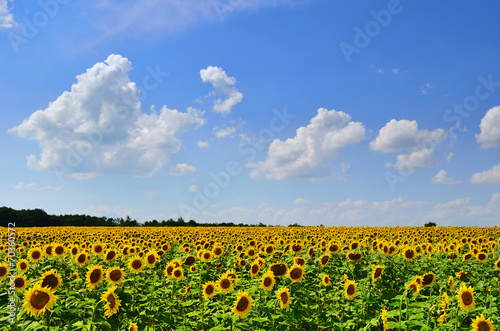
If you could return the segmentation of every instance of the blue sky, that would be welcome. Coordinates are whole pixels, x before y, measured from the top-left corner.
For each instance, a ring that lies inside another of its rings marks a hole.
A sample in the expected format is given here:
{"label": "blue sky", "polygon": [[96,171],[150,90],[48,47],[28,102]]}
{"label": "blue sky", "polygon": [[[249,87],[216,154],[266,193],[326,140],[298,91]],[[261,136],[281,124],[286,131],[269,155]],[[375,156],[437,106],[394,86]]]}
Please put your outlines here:
{"label": "blue sky", "polygon": [[101,1],[97,4],[59,0],[32,2],[0,0],[0,148],[4,161],[0,163],[0,204],[18,209],[41,208],[52,214],[81,213],[112,217],[130,216],[141,222],[181,217],[198,221],[317,225],[418,226],[432,220],[440,225],[499,226],[500,210],[500,41],[496,21],[500,5],[496,1],[440,3],[428,1],[375,1],[355,2],[316,0]]}

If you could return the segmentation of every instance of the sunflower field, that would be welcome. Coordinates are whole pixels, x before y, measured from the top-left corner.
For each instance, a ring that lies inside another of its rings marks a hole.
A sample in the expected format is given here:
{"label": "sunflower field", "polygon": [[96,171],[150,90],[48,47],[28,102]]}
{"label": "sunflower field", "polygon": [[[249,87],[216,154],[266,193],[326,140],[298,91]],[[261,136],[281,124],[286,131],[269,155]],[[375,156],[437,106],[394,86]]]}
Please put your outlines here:
{"label": "sunflower field", "polygon": [[500,330],[499,296],[500,292],[500,228],[454,227],[224,227],[129,228],[125,227],[99,228],[62,227],[52,228],[18,228],[13,238],[3,227],[0,244],[0,330],[440,330]]}

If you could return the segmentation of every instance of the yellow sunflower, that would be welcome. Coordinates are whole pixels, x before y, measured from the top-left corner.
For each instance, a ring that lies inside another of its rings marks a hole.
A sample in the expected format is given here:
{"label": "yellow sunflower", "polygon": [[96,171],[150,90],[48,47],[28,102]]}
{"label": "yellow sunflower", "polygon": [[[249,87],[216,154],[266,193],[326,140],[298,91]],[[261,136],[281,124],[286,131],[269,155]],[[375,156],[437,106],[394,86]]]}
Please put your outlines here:
{"label": "yellow sunflower", "polygon": [[453,276],[449,276],[448,283],[449,289],[451,293],[453,290],[454,284],[454,280]]}
{"label": "yellow sunflower", "polygon": [[350,261],[355,262],[359,262],[362,258],[362,254],[358,252],[349,252],[351,253],[347,253],[346,258]]}
{"label": "yellow sunflower", "polygon": [[112,267],[107,270],[106,275],[106,279],[108,283],[112,285],[116,285],[122,283],[124,279],[124,274],[125,276],[124,270],[120,267]]}
{"label": "yellow sunflower", "polygon": [[177,267],[172,270],[172,277],[176,279],[176,280],[180,280],[184,277],[184,273],[182,268],[181,267]]}
{"label": "yellow sunflower", "polygon": [[108,318],[118,312],[118,309],[121,303],[121,302],[117,297],[115,293],[116,287],[114,286],[110,288],[101,296],[101,301],[105,301],[105,310],[104,315]]}
{"label": "yellow sunflower", "polygon": [[203,287],[203,295],[205,299],[208,299],[213,297],[216,293],[216,288],[217,288],[215,283],[210,281],[210,282],[205,283]]}
{"label": "yellow sunflower", "polygon": [[233,313],[241,317],[243,317],[250,312],[251,308],[252,299],[248,294],[247,292],[239,292],[238,296],[234,303],[232,310]]}
{"label": "yellow sunflower", "polygon": [[127,330],[128,331],[138,331],[138,327],[136,323],[132,323],[132,321],[129,325],[129,326]]}
{"label": "yellow sunflower", "polygon": [[188,266],[193,266],[196,261],[196,257],[193,255],[188,255],[185,259],[183,263],[183,265]]}
{"label": "yellow sunflower", "polygon": [[487,319],[486,320],[483,314],[479,315],[481,316],[476,316],[476,318],[471,325],[473,329],[473,331],[494,331],[495,329],[491,321],[491,317]]}
{"label": "yellow sunflower", "polygon": [[383,265],[374,265],[376,266],[372,266],[372,282],[376,282],[379,278],[380,279],[382,275],[385,268],[385,266]]}
{"label": "yellow sunflower", "polygon": [[130,271],[136,274],[140,273],[144,267],[144,265],[143,260],[139,257],[134,257],[132,258],[131,258],[128,264],[128,267]]}
{"label": "yellow sunflower", "polygon": [[293,283],[298,282],[302,280],[305,272],[304,269],[304,267],[296,264],[295,264],[289,269],[288,274],[288,276],[291,280]]}
{"label": "yellow sunflower", "polygon": [[38,247],[33,247],[35,248],[31,248],[28,252],[28,259],[32,262],[37,262],[43,258],[43,254],[42,250]]}
{"label": "yellow sunflower", "polygon": [[268,271],[262,275],[260,282],[260,287],[265,290],[270,291],[273,287],[275,283],[275,279],[274,274],[271,270]]}
{"label": "yellow sunflower", "polygon": [[474,295],[474,291],[472,287],[466,287],[463,283],[460,288],[457,292],[457,298],[459,306],[464,310],[467,311],[471,310],[475,305]]}
{"label": "yellow sunflower", "polygon": [[329,260],[330,260],[330,256],[327,254],[322,255],[319,259],[319,262],[321,266],[321,267],[325,267]]}
{"label": "yellow sunflower", "polygon": [[431,286],[435,280],[435,274],[432,272],[431,272],[424,274],[422,277],[422,286]]}
{"label": "yellow sunflower", "polygon": [[386,309],[382,309],[381,320],[382,318],[383,326],[383,331],[389,330],[388,329],[388,324],[387,315],[387,311]]}
{"label": "yellow sunflower", "polygon": [[57,298],[49,288],[44,288],[38,283],[26,292],[23,305],[27,312],[31,316],[40,316],[44,314],[47,310],[51,310]]}
{"label": "yellow sunflower", "polygon": [[3,262],[1,263],[0,264],[0,280],[3,280],[7,278],[8,271],[9,269],[7,263]]}
{"label": "yellow sunflower", "polygon": [[250,269],[250,276],[253,277],[257,276],[260,270],[260,265],[258,261],[254,261],[251,266]]}
{"label": "yellow sunflower", "polygon": [[280,277],[286,275],[288,272],[288,268],[286,264],[284,263],[275,263],[270,266],[270,270],[273,272],[275,277]]}
{"label": "yellow sunflower", "polygon": [[14,286],[14,290],[17,292],[23,291],[27,286],[27,282],[28,282],[26,278],[23,274],[19,274],[15,276],[13,280]]}
{"label": "yellow sunflower", "polygon": [[102,280],[104,276],[104,270],[102,266],[92,266],[88,271],[86,275],[86,281],[88,286],[92,289],[99,285],[99,284]]}
{"label": "yellow sunflower", "polygon": [[345,288],[344,295],[346,299],[352,300],[355,298],[357,289],[357,284],[355,281],[351,280],[347,280],[345,284]]}
{"label": "yellow sunflower", "polygon": [[416,257],[416,250],[411,247],[405,247],[402,252],[402,254],[405,260],[407,261],[411,261],[415,259]]}
{"label": "yellow sunflower", "polygon": [[406,287],[406,289],[408,289],[412,291],[412,295],[414,296],[418,295],[422,286],[422,285],[418,283],[418,282],[414,280],[415,281],[410,282]]}
{"label": "yellow sunflower", "polygon": [[26,272],[29,268],[30,264],[29,264],[28,260],[24,259],[20,259],[17,263],[16,268],[22,273]]}
{"label": "yellow sunflower", "polygon": [[500,271],[500,257],[494,264],[495,268],[499,271]]}
{"label": "yellow sunflower", "polygon": [[323,286],[327,287],[331,285],[331,280],[329,276],[325,274],[322,277],[322,282]]}
{"label": "yellow sunflower", "polygon": [[159,256],[156,250],[150,250],[145,256],[145,262],[148,267],[154,267],[154,265],[158,262],[159,258]]}
{"label": "yellow sunflower", "polygon": [[55,270],[49,270],[41,275],[40,283],[42,288],[48,287],[53,291],[57,291],[57,290],[60,286],[62,282],[62,279],[59,273]]}
{"label": "yellow sunflower", "polygon": [[105,254],[104,257],[105,255],[104,261],[106,262],[110,262],[116,259],[118,255],[116,250],[112,249],[108,249]]}
{"label": "yellow sunflower", "polygon": [[281,309],[285,309],[289,308],[291,302],[291,298],[289,289],[284,287],[283,287],[276,292],[276,295],[280,303],[280,307]]}
{"label": "yellow sunflower", "polygon": [[82,266],[86,264],[86,263],[89,259],[88,255],[84,252],[82,252],[76,256],[75,261],[78,264],[76,265]]}
{"label": "yellow sunflower", "polygon": [[217,282],[217,286],[220,292],[224,293],[225,294],[232,290],[234,285],[230,278],[227,275],[223,274],[224,275],[220,276]]}

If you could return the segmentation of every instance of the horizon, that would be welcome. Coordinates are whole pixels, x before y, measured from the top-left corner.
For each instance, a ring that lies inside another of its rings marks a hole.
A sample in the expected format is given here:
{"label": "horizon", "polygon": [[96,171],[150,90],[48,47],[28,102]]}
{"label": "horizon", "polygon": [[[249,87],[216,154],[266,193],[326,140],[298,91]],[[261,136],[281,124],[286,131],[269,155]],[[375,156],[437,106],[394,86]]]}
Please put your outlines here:
{"label": "horizon", "polygon": [[280,0],[269,2],[254,0],[216,0],[154,3],[139,2],[122,4],[113,0],[99,5],[55,0],[27,3],[0,0],[0,96],[1,104],[0,145],[5,161],[0,164],[0,204],[15,209],[42,209],[52,215],[81,214],[113,218],[130,217],[140,222],[181,218],[201,222],[317,226],[422,226],[429,221],[441,226],[473,226],[490,227],[500,225],[500,57],[500,45],[495,22],[500,3],[492,1],[454,5],[427,1],[393,0],[357,4],[322,0]]}

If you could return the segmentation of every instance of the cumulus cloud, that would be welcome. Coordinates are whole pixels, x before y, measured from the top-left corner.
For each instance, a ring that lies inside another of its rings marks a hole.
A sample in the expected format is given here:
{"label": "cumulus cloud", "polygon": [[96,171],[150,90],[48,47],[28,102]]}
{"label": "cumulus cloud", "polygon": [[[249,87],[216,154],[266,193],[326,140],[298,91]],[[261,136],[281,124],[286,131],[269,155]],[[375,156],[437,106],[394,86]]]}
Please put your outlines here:
{"label": "cumulus cloud", "polygon": [[229,127],[220,129],[215,128],[214,131],[214,133],[217,138],[225,138],[225,137],[233,135],[236,131],[236,128],[234,127]]}
{"label": "cumulus cloud", "polygon": [[310,201],[303,198],[298,198],[296,199],[295,199],[293,203],[298,205],[302,204],[306,204],[310,202]]}
{"label": "cumulus cloud", "polygon": [[462,182],[451,177],[447,177],[447,173],[445,170],[441,170],[436,175],[431,181],[433,182],[431,183],[437,184],[452,185],[461,183]]}
{"label": "cumulus cloud", "polygon": [[296,132],[296,136],[283,141],[276,139],[270,144],[266,160],[255,163],[250,163],[246,166],[254,169],[249,173],[252,178],[258,180],[263,178],[280,180],[290,178],[307,178],[311,180],[328,177],[332,175],[329,162],[339,162],[339,150],[347,145],[357,143],[365,138],[365,126],[360,122],[354,122],[349,115],[341,111],[329,110],[320,107],[317,114],[306,127],[300,127]]}
{"label": "cumulus cloud", "polygon": [[500,145],[500,106],[496,106],[488,110],[488,111],[482,119],[479,128],[480,126],[481,133],[475,135],[477,142],[481,144],[481,148],[485,149],[499,147]]}
{"label": "cumulus cloud", "polygon": [[200,69],[200,75],[203,82],[212,84],[214,91],[210,94],[221,97],[214,100],[213,110],[217,113],[224,115],[230,114],[235,105],[242,101],[243,95],[234,86],[237,80],[233,77],[228,77],[226,73],[222,68],[215,66],[210,66],[205,69]]}
{"label": "cumulus cloud", "polygon": [[198,141],[197,144],[198,147],[201,148],[208,148],[210,146],[208,142],[202,141]]}
{"label": "cumulus cloud", "polygon": [[170,169],[169,172],[170,175],[175,176],[183,176],[196,172],[196,167],[189,165],[186,163],[181,163],[183,164],[178,164]]}
{"label": "cumulus cloud", "polygon": [[145,177],[151,176],[168,162],[171,154],[179,151],[182,145],[180,138],[182,134],[205,123],[201,111],[191,108],[183,112],[163,106],[159,112],[152,106],[149,115],[141,111],[140,92],[135,83],[130,81],[128,74],[132,69],[131,61],[119,55],[112,54],[102,63],[98,63],[84,73],[77,76],[77,83],[73,84],[70,91],[65,91],[45,109],[36,111],[19,125],[8,131],[21,137],[36,140],[41,148],[40,156],[31,155],[27,157],[29,167],[36,170],[54,171],[57,175],[66,174],[78,179],[86,179],[107,174],[125,174]]}
{"label": "cumulus cloud", "polygon": [[482,172],[474,173],[470,180],[471,184],[500,184],[500,164],[493,166],[493,168]]}
{"label": "cumulus cloud", "polygon": [[16,24],[13,14],[10,11],[7,0],[0,0],[0,28],[5,28],[5,29],[14,27]]}
{"label": "cumulus cloud", "polygon": [[62,190],[62,187],[46,186],[41,187],[37,185],[34,183],[27,183],[21,182],[13,186],[14,189],[19,190],[33,191],[52,190],[57,191]]}
{"label": "cumulus cloud", "polygon": [[448,133],[440,128],[433,131],[419,129],[416,121],[402,120],[397,120],[393,119],[379,130],[379,135],[369,144],[372,150],[386,153],[390,152],[395,153],[403,151],[412,152],[409,154],[398,154],[397,161],[394,165],[388,165],[398,169],[427,169],[436,165],[436,161],[434,155],[435,147],[448,137]]}

